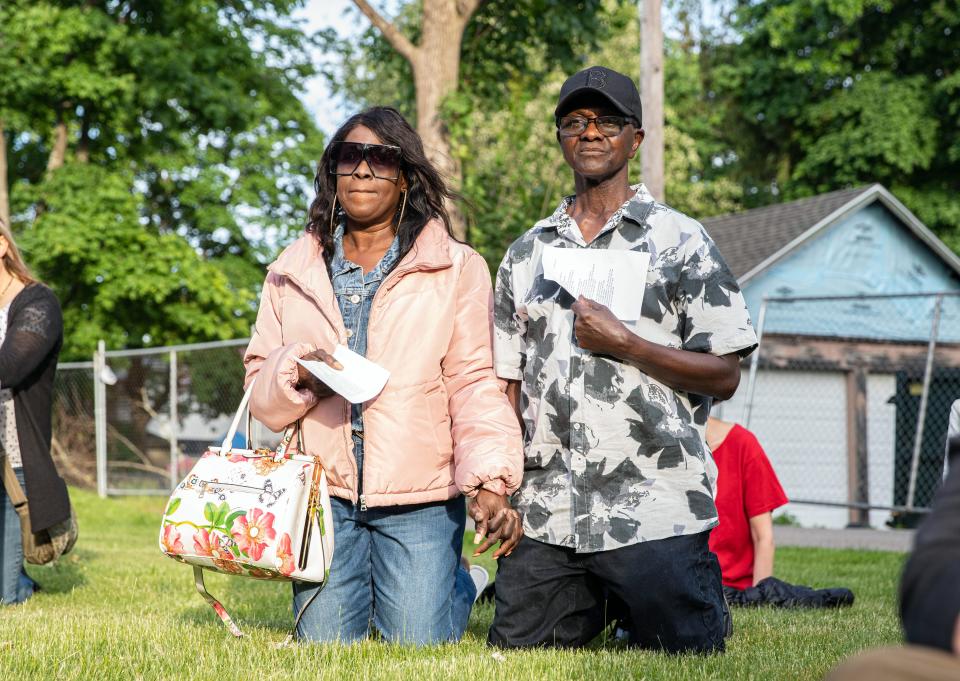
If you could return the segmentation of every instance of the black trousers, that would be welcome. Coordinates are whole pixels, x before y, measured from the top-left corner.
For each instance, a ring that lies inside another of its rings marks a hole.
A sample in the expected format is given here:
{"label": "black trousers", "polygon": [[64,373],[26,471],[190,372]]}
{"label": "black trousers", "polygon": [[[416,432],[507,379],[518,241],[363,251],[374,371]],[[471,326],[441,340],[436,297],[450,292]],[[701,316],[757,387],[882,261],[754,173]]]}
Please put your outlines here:
{"label": "black trousers", "polygon": [[725,612],[719,563],[708,547],[708,532],[639,543],[610,551],[583,553],[524,537],[510,556],[500,559],[496,579],[496,610],[488,641],[493,645],[506,648],[545,646],[576,647],[586,645],[602,631],[613,616],[621,620],[631,645],[671,652],[720,652],[724,651]]}

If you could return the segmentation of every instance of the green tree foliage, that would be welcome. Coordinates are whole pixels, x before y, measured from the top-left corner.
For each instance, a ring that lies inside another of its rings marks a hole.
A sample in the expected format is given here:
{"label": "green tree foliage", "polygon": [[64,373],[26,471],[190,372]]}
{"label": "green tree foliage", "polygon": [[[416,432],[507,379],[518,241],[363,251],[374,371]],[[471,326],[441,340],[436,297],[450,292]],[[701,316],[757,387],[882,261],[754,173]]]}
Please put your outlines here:
{"label": "green tree foliage", "polygon": [[[593,64],[604,64],[628,74],[639,82],[639,30],[636,5],[628,2],[587,3],[575,13],[566,3],[528,1],[519,3],[486,2],[467,29],[463,50],[460,90],[444,106],[445,120],[451,131],[452,149],[463,167],[463,193],[471,208],[470,240],[495,268],[509,243],[539,219],[549,214],[564,195],[572,191],[572,178],[557,145],[553,112],[562,81],[573,72]],[[667,202],[696,217],[738,209],[741,186],[729,179],[711,172],[711,158],[721,153],[724,140],[702,134],[720,114],[705,101],[698,56],[691,46],[668,40],[665,65]],[[376,31],[369,30],[353,43],[327,35],[328,46],[342,56],[330,76],[337,92],[358,107],[376,104],[393,105],[412,118],[412,84],[408,68]],[[406,4],[395,22],[412,38],[416,38],[415,5]],[[639,181],[639,159],[632,165],[633,181]]]}
{"label": "green tree foliage", "polygon": [[[531,90],[556,67],[571,68],[580,64],[584,53],[593,48],[610,18],[602,0],[578,0],[573,3],[560,0],[486,0],[472,18],[465,31],[461,56],[459,96],[471,107],[476,106],[495,110],[512,97],[514,89]],[[325,49],[333,58],[326,75],[334,92],[359,107],[374,105],[394,106],[415,124],[414,90],[409,65],[386,41],[377,29],[370,27],[355,40],[343,39],[330,30],[324,35]],[[414,0],[402,5],[394,23],[413,42],[419,39],[420,4]]]}
{"label": "green tree foliage", "polygon": [[745,186],[758,204],[770,201],[775,190],[789,198],[874,182],[884,183],[924,221],[956,248],[960,241],[960,107],[960,5],[950,0],[811,0],[807,2],[774,1],[737,3],[732,21],[739,37],[715,47],[712,53],[716,86],[724,102],[729,145],[737,160],[729,172]]}
{"label": "green tree foliage", "polygon": [[[595,45],[577,64],[553,67],[535,85],[516,84],[508,90],[501,111],[479,108],[457,110],[450,106],[450,121],[460,127],[460,152],[467,181],[464,194],[478,207],[471,239],[492,265],[498,264],[504,250],[516,237],[554,209],[561,197],[572,192],[572,175],[559,150],[553,113],[560,87],[573,70],[600,63],[627,74],[639,83],[639,28],[633,4],[610,4],[593,38]],[[665,177],[668,204],[695,217],[737,210],[741,188],[728,179],[704,176],[703,167],[709,163],[710,146],[700,149],[694,139],[699,123],[694,115],[699,99],[695,96],[679,97],[684,90],[700,91],[698,70],[685,67],[694,56],[669,39],[665,63],[666,124],[665,135]],[[631,165],[631,182],[641,182],[639,156]]]}
{"label": "green tree foliage", "polygon": [[9,0],[0,4],[0,120],[5,120],[14,227],[25,243],[31,266],[61,295],[67,315],[68,357],[89,356],[96,338],[105,337],[112,347],[216,339],[245,333],[254,312],[254,292],[262,280],[264,261],[301,224],[313,168],[322,148],[322,138],[296,96],[312,68],[306,55],[310,42],[289,15],[303,0],[212,2],[208,0],[130,0],[105,2]]}
{"label": "green tree foliage", "polygon": [[[960,48],[960,6],[951,0],[740,0],[713,6],[728,11],[714,27],[699,25],[700,1],[676,0],[669,3],[673,31],[665,42],[666,166],[668,203],[698,217],[874,182],[882,182],[954,248],[960,250]],[[509,40],[512,21],[524,31],[523,19],[507,13],[496,28],[483,27],[483,19],[505,8],[489,2],[470,26],[464,46],[461,90],[445,108],[456,152],[463,166],[465,196],[475,205],[470,239],[492,263],[515,235],[551,209],[570,184],[556,148],[550,113],[563,75],[592,63],[604,63],[639,79],[638,41],[635,3],[601,4],[579,30],[567,58],[545,49],[557,40]],[[353,45],[344,45],[347,71],[340,93],[357,104],[391,103],[410,115],[411,88],[408,72],[374,31]],[[551,6],[552,14],[539,16],[535,34],[550,35],[555,21],[562,32],[570,14]],[[406,4],[397,22],[412,36],[417,26],[403,18],[416,16]]]}
{"label": "green tree foliage", "polygon": [[215,262],[203,258],[187,241],[173,233],[160,234],[143,226],[135,195],[129,190],[134,178],[96,166],[69,163],[39,187],[36,199],[47,206],[32,227],[22,233],[23,252],[38,272],[49,273],[58,290],[64,313],[65,355],[87,357],[100,338],[113,348],[171,344],[186,338],[223,339],[241,337],[248,331],[247,313],[253,295],[248,291],[235,289]]}
{"label": "green tree foliage", "polygon": [[[444,119],[450,131],[451,149],[463,167],[462,193],[468,202],[469,223],[468,239],[491,263],[498,261],[508,243],[553,205],[565,189],[559,182],[563,163],[554,150],[552,104],[543,105],[544,81],[555,83],[553,97],[559,88],[557,74],[584,67],[584,55],[594,50],[616,19],[600,0],[582,0],[574,4],[552,0],[490,0],[484,3],[467,26],[463,41],[458,92],[444,103]],[[409,68],[375,29],[368,29],[355,42],[327,34],[327,52],[339,55],[328,75],[334,91],[357,108],[373,105],[393,105],[414,123],[413,86]],[[394,22],[412,41],[418,39],[419,6],[414,2],[404,4]]]}

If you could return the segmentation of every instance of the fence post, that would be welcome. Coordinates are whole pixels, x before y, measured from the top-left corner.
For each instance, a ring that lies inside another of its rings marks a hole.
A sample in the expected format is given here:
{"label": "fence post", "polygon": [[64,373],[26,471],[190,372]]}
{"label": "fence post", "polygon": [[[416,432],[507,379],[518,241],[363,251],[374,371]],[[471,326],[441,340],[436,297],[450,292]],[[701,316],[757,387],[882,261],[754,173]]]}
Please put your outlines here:
{"label": "fence post", "polygon": [[933,362],[939,328],[943,298],[942,293],[936,297],[924,373],[921,401],[919,406],[916,432],[911,464],[906,507],[913,511],[918,469],[923,437],[925,420],[928,403],[930,385],[932,377]]}
{"label": "fence post", "polygon": [[170,429],[169,433],[170,447],[170,487],[171,491],[175,489],[179,481],[179,455],[178,432],[179,427],[178,418],[178,358],[176,349],[169,352],[169,409]]}
{"label": "fence post", "polygon": [[98,495],[102,498],[107,497],[107,453],[106,430],[106,398],[105,385],[102,377],[105,367],[105,342],[100,340],[93,357],[94,400],[95,404],[94,415],[95,421],[96,461]]}
{"label": "fence post", "polygon": [[761,349],[760,344],[762,337],[768,301],[768,296],[763,296],[756,327],[756,334],[758,346],[751,357],[746,397],[741,420],[744,428],[749,428],[753,404],[756,379]]}
{"label": "fence post", "polygon": [[869,484],[867,410],[867,370],[862,366],[854,366],[846,371],[846,414],[848,503],[848,527],[869,527]]}

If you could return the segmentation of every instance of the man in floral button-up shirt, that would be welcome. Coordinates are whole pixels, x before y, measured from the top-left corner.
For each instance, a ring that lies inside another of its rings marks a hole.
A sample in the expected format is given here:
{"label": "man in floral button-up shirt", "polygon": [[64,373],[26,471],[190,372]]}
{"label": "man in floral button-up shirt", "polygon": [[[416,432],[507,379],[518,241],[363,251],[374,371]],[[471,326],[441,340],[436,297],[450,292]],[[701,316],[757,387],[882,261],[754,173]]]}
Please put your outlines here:
{"label": "man in floral button-up shirt", "polygon": [[[526,458],[524,481],[513,502],[523,514],[525,536],[513,553],[501,559],[497,581],[497,609],[490,642],[507,647],[586,644],[604,627],[612,603],[633,644],[673,651],[722,651],[724,603],[718,565],[707,545],[709,530],[718,523],[713,497],[716,470],[703,438],[711,397],[730,397],[739,383],[739,362],[757,343],[737,282],[700,223],[654,200],[642,185],[628,186],[627,167],[643,139],[639,96],[630,78],[598,66],[571,77],[562,88],[556,112],[559,144],[574,173],[576,193],[511,245],[497,274],[495,317],[495,370],[508,384],[508,391],[524,427]],[[547,248],[633,252],[638,268],[628,286],[643,298],[641,318],[620,320],[604,305],[571,293],[544,275],[543,256]]]}

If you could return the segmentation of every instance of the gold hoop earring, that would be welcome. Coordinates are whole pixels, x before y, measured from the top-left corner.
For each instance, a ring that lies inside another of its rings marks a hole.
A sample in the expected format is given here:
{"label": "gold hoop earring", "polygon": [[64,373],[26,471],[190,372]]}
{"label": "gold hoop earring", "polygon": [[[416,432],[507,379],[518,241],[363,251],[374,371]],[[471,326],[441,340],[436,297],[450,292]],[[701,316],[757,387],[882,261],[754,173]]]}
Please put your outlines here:
{"label": "gold hoop earring", "polygon": [[337,197],[335,193],[334,201],[331,208],[329,227],[329,232],[332,237],[334,230],[334,219],[336,212],[337,201]]}
{"label": "gold hoop earring", "polygon": [[397,230],[400,226],[401,225],[407,201],[408,191],[404,189],[403,193],[403,197],[400,212],[399,218],[397,222]]}

